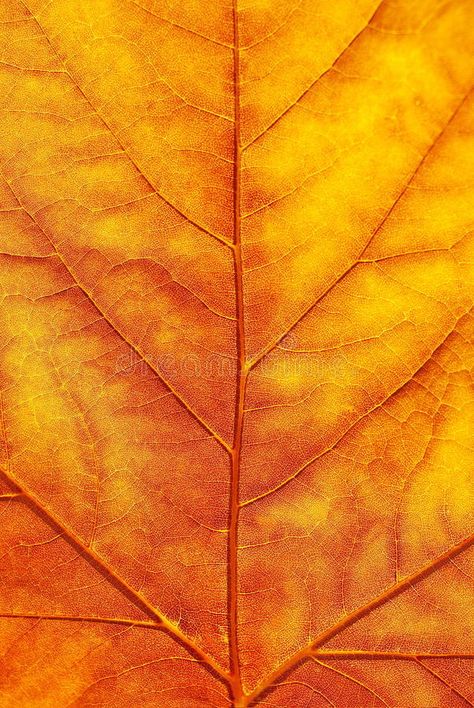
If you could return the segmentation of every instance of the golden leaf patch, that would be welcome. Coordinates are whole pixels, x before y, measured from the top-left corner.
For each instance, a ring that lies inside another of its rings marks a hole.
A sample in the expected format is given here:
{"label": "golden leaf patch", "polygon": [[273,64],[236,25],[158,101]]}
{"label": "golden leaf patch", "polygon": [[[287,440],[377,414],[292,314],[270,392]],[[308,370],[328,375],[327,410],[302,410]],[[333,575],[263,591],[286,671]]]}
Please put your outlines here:
{"label": "golden leaf patch", "polygon": [[0,9],[1,80],[0,357],[0,639],[0,706],[103,706],[345,708],[455,708],[474,704],[473,473],[473,306],[474,6],[471,0],[253,0],[189,0],[4,0]]}

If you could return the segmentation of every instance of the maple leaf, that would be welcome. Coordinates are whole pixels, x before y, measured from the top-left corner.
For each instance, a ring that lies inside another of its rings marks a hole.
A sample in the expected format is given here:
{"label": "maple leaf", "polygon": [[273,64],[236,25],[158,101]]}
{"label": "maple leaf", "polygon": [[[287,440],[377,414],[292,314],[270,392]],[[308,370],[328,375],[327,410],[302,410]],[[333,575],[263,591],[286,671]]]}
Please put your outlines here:
{"label": "maple leaf", "polygon": [[167,2],[163,0],[4,0],[0,8],[2,110],[0,256],[1,321],[0,400],[0,572],[0,706],[231,706],[440,708],[474,705],[473,540],[473,224],[472,159],[474,7],[471,0],[294,0]]}

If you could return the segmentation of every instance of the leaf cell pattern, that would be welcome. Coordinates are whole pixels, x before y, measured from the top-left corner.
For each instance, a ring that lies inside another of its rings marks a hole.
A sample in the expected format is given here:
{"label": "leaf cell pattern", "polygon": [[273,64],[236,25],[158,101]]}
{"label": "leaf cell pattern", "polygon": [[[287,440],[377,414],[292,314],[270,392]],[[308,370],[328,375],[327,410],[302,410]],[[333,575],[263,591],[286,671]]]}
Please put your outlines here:
{"label": "leaf cell pattern", "polygon": [[474,705],[473,462],[473,306],[474,7],[471,0],[190,0],[3,0],[0,8],[1,158],[0,279],[0,473],[0,706],[20,706],[321,707],[460,708]]}

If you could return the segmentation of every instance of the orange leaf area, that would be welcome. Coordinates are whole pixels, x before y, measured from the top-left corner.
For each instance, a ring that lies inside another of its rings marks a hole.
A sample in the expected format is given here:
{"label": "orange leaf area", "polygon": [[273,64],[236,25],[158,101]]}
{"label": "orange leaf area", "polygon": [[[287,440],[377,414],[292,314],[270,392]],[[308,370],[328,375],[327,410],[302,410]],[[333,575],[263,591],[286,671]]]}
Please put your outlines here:
{"label": "orange leaf area", "polygon": [[474,3],[467,0],[3,0],[0,9],[0,303],[0,708],[88,706],[188,708],[323,708],[455,708],[474,705],[474,507],[473,440],[474,150]]}

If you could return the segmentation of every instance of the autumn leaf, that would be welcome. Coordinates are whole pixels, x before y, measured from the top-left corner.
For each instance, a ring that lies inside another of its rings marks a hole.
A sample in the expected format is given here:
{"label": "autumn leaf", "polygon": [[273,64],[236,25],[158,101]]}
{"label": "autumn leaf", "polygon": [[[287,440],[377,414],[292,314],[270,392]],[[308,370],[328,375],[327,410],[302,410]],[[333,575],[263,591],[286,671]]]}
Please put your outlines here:
{"label": "autumn leaf", "polygon": [[3,0],[0,9],[1,58],[0,379],[0,707],[107,706],[337,708],[454,708],[474,705],[473,464],[473,232],[474,6],[471,0],[233,0]]}

